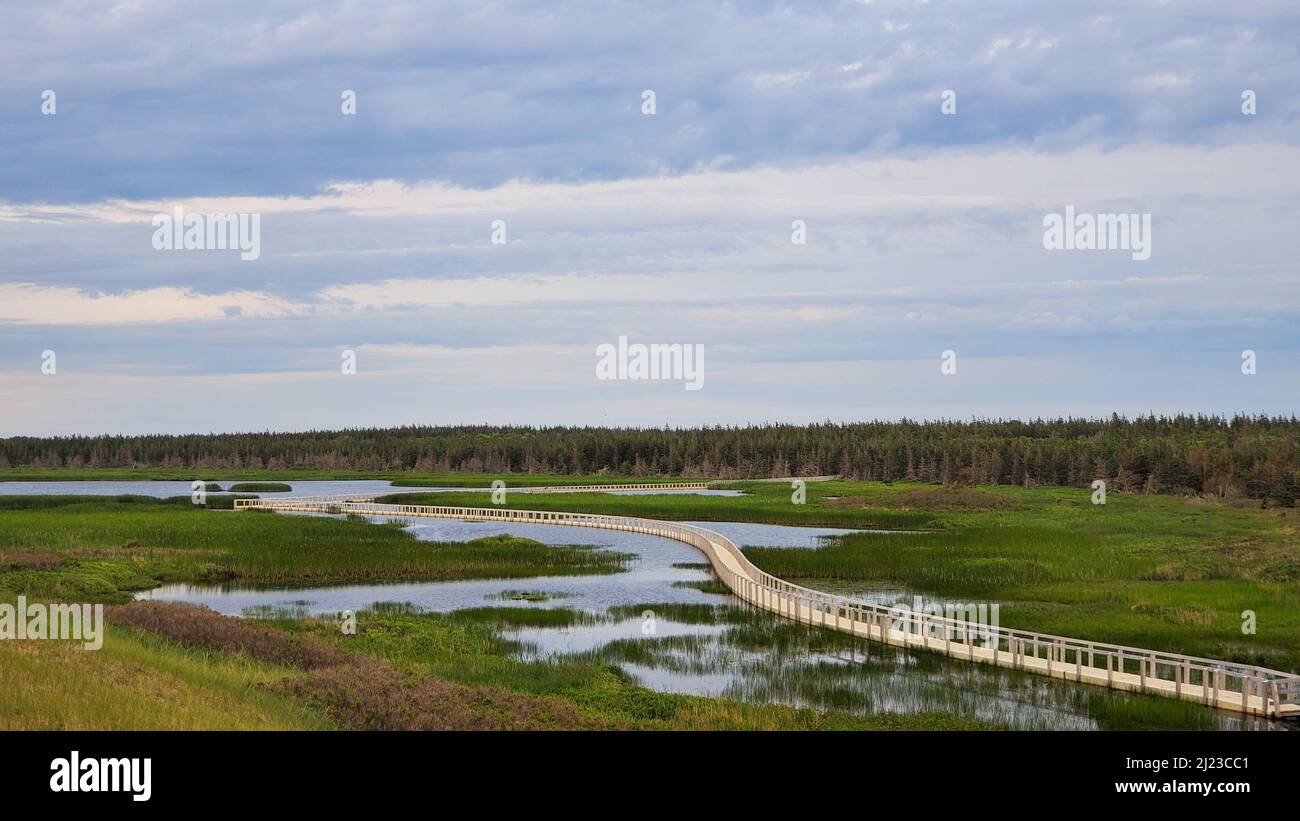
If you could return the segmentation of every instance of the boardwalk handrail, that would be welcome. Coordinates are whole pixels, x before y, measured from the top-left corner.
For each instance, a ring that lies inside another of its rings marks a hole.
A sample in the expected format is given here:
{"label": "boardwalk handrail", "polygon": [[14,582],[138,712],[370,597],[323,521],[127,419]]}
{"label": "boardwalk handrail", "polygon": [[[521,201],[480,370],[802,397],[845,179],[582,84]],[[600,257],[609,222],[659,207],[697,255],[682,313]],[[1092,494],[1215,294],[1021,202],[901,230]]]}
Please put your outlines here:
{"label": "boardwalk handrail", "polygon": [[717,575],[738,598],[754,606],[800,622],[829,628],[897,646],[928,648],[961,659],[1010,667],[1075,681],[1178,698],[1249,714],[1289,717],[1300,715],[1300,675],[1261,667],[1180,654],[973,623],[966,620],[913,611],[902,617],[896,608],[806,588],[775,577],[752,564],[737,545],[721,534],[695,525],[626,516],[533,510],[383,503],[336,497],[235,500],[236,510],[259,509],[293,512],[432,517],[591,527],[644,533],[682,541],[703,551]]}

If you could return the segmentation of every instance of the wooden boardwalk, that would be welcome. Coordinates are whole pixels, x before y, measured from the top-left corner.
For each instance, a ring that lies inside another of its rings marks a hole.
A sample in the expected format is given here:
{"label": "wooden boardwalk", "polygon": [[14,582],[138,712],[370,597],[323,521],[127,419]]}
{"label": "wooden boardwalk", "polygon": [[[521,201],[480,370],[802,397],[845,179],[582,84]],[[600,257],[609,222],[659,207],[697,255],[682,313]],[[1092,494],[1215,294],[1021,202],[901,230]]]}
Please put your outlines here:
{"label": "wooden boardwalk", "polygon": [[[361,514],[547,524],[628,531],[664,537],[690,544],[705,554],[717,575],[736,597],[756,607],[805,624],[824,627],[895,646],[926,649],[973,662],[993,664],[1087,684],[1181,699],[1240,713],[1281,718],[1300,717],[1300,675],[1260,667],[985,625],[913,611],[902,616],[894,608],[812,590],[786,582],[755,567],[731,540],[713,531],[688,524],[631,517],[549,511],[378,503],[366,496],[236,500],[236,510],[265,509],[288,512]],[[617,489],[648,488],[622,485]]]}

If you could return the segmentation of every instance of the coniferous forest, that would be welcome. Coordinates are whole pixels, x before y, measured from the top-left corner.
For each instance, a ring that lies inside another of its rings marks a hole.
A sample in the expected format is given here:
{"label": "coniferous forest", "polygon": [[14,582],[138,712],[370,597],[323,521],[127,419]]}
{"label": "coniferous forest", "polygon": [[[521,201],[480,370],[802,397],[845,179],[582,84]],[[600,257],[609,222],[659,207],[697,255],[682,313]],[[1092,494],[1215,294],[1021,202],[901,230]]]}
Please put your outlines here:
{"label": "coniferous forest", "polygon": [[0,467],[126,467],[312,469],[330,470],[653,475],[676,475],[736,479],[837,474],[859,480],[914,480],[949,483],[1086,485],[1101,477],[1113,490],[1251,497],[1292,507],[1300,490],[1300,421],[1291,416],[1181,416],[1167,417],[1033,420],[913,421],[686,428],[515,427],[478,426],[374,428],[308,432],[122,436],[13,437],[0,440]]}

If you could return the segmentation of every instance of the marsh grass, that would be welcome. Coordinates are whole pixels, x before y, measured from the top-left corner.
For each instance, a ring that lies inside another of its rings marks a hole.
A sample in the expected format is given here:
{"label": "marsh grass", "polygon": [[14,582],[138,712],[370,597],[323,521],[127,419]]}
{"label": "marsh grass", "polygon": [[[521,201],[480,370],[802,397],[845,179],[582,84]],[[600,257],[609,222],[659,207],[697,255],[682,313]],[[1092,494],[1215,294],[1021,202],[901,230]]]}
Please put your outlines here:
{"label": "marsh grass", "polygon": [[703,580],[696,580],[676,581],[672,583],[673,588],[686,589],[694,589],[704,593],[720,595],[730,595],[731,591],[725,584],[715,578]]}
{"label": "marsh grass", "polygon": [[498,593],[491,594],[486,598],[496,600],[519,601],[534,603],[542,603],[557,599],[569,598],[574,594],[555,591],[519,590],[505,590]]}
{"label": "marsh grass", "polygon": [[[495,686],[517,693],[559,699],[573,707],[585,720],[605,726],[639,729],[987,729],[996,726],[987,722],[935,714],[862,716],[776,704],[754,704],[652,691],[641,686],[608,659],[565,657],[525,660],[520,657],[521,644],[501,635],[500,630],[521,625],[514,618],[534,619],[538,613],[555,613],[551,610],[519,607],[502,622],[502,608],[479,608],[451,613],[380,614],[373,611],[358,612],[359,634],[343,639],[328,623],[316,622],[297,626],[356,652],[374,655],[405,671],[444,679],[472,687]],[[609,617],[563,611],[546,617],[567,622],[603,621]],[[673,605],[647,605],[666,611]]]}
{"label": "marsh grass", "polygon": [[[562,495],[519,496],[511,506],[695,520],[906,528],[923,532],[850,535],[813,549],[747,548],[755,563],[786,578],[836,586],[889,586],[962,600],[1001,603],[1003,625],[1294,669],[1300,654],[1300,558],[1295,551],[1295,510],[1262,510],[1203,500],[1111,493],[1105,507],[1090,506],[1087,491],[1059,488],[981,487],[978,500],[935,500],[942,510],[919,510],[914,483],[809,483],[807,506],[790,505],[787,486],[740,482],[747,497]],[[520,607],[521,614],[441,615],[380,608],[362,618],[362,633],[345,639],[327,618],[267,625],[287,633],[315,636],[346,651],[379,657],[406,674],[432,675],[462,684],[561,699],[585,718],[631,727],[954,727],[1035,726],[1034,707],[1069,703],[1086,726],[1200,727],[1217,716],[1197,705],[1061,684],[1007,670],[992,676],[932,654],[838,644],[848,637],[769,620],[753,622],[701,610],[676,614],[726,625],[729,645],[717,658],[744,674],[745,685],[720,701],[654,692],[638,686],[611,656],[522,661],[518,644],[499,631],[529,625],[521,619],[569,620],[545,608]],[[207,511],[190,506],[188,497],[160,501],[147,497],[10,497],[0,502],[0,588],[76,600],[119,600],[126,592],[166,581],[245,580],[306,584],[405,578],[467,578],[476,575],[612,572],[626,559],[578,546],[555,567],[546,563],[566,551],[524,540],[466,554],[474,546],[421,543],[403,529],[335,519]],[[697,638],[616,651],[693,670],[709,670],[712,647]],[[315,696],[336,687],[303,691],[324,725],[354,720]],[[150,666],[184,665],[169,639],[152,639]],[[224,650],[206,650],[215,659],[264,667],[256,675],[284,675],[284,668]],[[424,494],[430,504],[484,504],[483,493]],[[1259,614],[1259,634],[1241,635],[1240,613],[1248,608]],[[48,686],[57,666],[44,664],[26,680]],[[633,619],[647,608],[668,619],[668,604],[629,609]],[[50,709],[76,711],[65,689]],[[110,634],[139,638],[142,629],[113,626]],[[220,686],[195,693],[223,705]],[[825,496],[854,497],[853,504],[830,507]],[[205,706],[193,704],[189,721],[202,725]]]}
{"label": "marsh grass", "polygon": [[[1106,506],[1092,506],[1090,490],[1055,487],[994,486],[950,488],[921,483],[833,481],[807,484],[807,505],[791,505],[788,485],[737,481],[723,486],[746,491],[744,497],[564,495],[508,498],[511,507],[627,515],[674,520],[738,521],[867,529],[902,528],[910,532],[865,533],[829,538],[817,549],[750,547],[745,552],[762,569],[792,581],[844,591],[859,583],[865,588],[888,587],[962,601],[999,603],[1004,626],[1300,670],[1300,555],[1295,546],[1296,510],[1262,510],[1213,499],[1110,493]],[[407,499],[413,503],[483,505],[484,493],[447,493]],[[1256,635],[1241,634],[1242,612],[1253,610],[1261,627]]]}
{"label": "marsh grass", "polygon": [[490,607],[461,609],[453,612],[450,617],[454,619],[506,627],[565,627],[582,624],[596,624],[607,620],[599,616],[587,612],[564,608]]}
{"label": "marsh grass", "polygon": [[525,538],[500,535],[463,543],[423,543],[400,525],[388,527],[321,517],[214,512],[190,505],[188,498],[163,500],[129,497],[0,497],[0,544],[7,554],[38,554],[59,559],[56,567],[0,565],[0,589],[68,600],[124,601],[131,592],[169,582],[280,584],[310,585],[349,582],[483,578],[511,578],[620,572],[630,556],[583,545],[549,546]]}
{"label": "marsh grass", "polygon": [[507,488],[623,484],[655,484],[700,481],[705,479],[674,477],[633,477],[618,475],[607,475],[507,474],[444,473],[440,474],[408,474],[395,477],[392,481],[393,487],[458,487],[483,489],[490,488],[494,481],[504,481]]}
{"label": "marsh grass", "polygon": [[[1290,579],[1292,566],[1300,568],[1291,519],[1282,511],[1263,511],[1198,499],[1111,493],[1105,506],[1092,506],[1088,492],[1062,488],[979,488],[978,510],[950,510],[936,516],[933,529],[915,533],[857,534],[829,538],[818,550],[748,547],[745,554],[764,570],[798,583],[850,593],[854,581],[869,589],[882,586],[932,594],[959,601],[1000,603],[1002,625],[1293,670],[1300,669],[1300,583]],[[873,508],[913,501],[934,491],[858,483],[831,483],[818,491],[863,496]],[[1242,635],[1242,612],[1254,610],[1262,627],[1256,635]],[[1006,506],[989,502],[987,497],[1007,497]]]}
{"label": "marsh grass", "polygon": [[1021,729],[1207,729],[1229,726],[1234,720],[1194,704],[1078,686],[1016,671],[970,665],[935,654],[882,646],[839,633],[781,621],[766,613],[743,608],[676,610],[670,605],[645,604],[621,614],[633,618],[640,609],[654,610],[659,617],[726,626],[721,632],[618,639],[571,657],[594,664],[609,663],[726,683],[722,696],[759,704],[777,704],[879,718],[890,715],[929,716],[944,713],[959,721],[984,722]]}

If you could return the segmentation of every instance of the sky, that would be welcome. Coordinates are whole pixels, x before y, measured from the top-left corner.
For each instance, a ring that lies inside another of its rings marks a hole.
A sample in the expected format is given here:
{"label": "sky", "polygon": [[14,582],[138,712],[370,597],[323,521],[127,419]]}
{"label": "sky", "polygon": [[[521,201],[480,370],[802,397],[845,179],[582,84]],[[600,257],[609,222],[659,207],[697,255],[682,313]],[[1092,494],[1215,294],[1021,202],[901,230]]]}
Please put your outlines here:
{"label": "sky", "polygon": [[[418,424],[704,425],[907,418],[1107,416],[1113,413],[1295,413],[1300,402],[1300,89],[1300,7],[1292,2],[836,2],[762,3],[227,1],[216,11],[183,3],[49,1],[0,4],[0,436],[279,430]],[[600,379],[598,350],[623,338],[635,345],[687,345],[702,358],[703,379]],[[1045,248],[1045,217],[1070,213],[1149,218],[1147,248]],[[255,251],[166,247],[159,237],[179,208],[182,215],[240,214],[257,227]]]}

